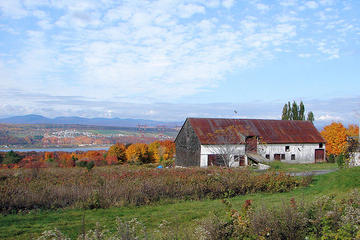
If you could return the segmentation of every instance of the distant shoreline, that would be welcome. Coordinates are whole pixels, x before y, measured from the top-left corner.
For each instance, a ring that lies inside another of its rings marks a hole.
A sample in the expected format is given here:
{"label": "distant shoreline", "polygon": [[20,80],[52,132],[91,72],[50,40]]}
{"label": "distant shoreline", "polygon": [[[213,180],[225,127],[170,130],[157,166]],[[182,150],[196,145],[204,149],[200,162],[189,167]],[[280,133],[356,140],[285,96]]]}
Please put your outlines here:
{"label": "distant shoreline", "polygon": [[69,152],[82,151],[101,150],[108,150],[110,146],[111,145],[107,146],[103,146],[85,147],[87,146],[81,147],[44,147],[24,148],[10,148],[12,147],[6,148],[0,148],[0,152],[7,152],[13,150],[11,151],[20,152],[33,152],[31,151],[40,152]]}

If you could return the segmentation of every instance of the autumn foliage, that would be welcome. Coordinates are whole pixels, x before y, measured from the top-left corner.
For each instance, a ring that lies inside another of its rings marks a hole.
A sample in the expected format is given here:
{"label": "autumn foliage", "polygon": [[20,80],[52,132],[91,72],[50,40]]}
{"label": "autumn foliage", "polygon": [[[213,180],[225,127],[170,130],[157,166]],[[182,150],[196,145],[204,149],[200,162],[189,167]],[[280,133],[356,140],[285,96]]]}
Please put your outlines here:
{"label": "autumn foliage", "polygon": [[127,147],[123,144],[117,143],[111,146],[108,151],[102,150],[98,150],[70,152],[7,152],[9,153],[0,152],[0,168],[34,168],[57,167],[66,168],[85,165],[92,162],[96,166],[123,164],[129,163],[130,164],[163,163],[161,162],[164,161],[171,160],[175,154],[175,143],[169,140],[164,141],[156,141],[150,144],[140,143],[134,143]]}
{"label": "autumn foliage", "polygon": [[358,137],[359,135],[359,126],[354,124],[350,124],[346,130],[346,135],[350,137]]}
{"label": "autumn foliage", "polygon": [[113,145],[109,148],[109,149],[106,156],[106,160],[108,164],[113,164],[122,163],[126,161],[126,153],[125,155],[126,148],[124,144],[117,143]]}
{"label": "autumn foliage", "polygon": [[329,125],[324,127],[323,131],[321,131],[321,135],[322,135],[326,142],[326,150],[327,156],[332,155],[338,155],[345,152],[345,151],[347,147],[347,129],[339,122],[334,122]]}

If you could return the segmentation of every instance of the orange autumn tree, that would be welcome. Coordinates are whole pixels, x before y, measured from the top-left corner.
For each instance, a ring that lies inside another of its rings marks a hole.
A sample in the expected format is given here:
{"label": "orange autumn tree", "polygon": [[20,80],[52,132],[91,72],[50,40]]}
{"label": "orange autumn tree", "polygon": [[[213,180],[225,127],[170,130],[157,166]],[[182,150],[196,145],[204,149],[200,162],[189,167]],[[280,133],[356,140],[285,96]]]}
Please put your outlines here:
{"label": "orange autumn tree", "polygon": [[122,163],[126,162],[126,153],[125,155],[126,148],[124,144],[117,143],[113,145],[112,145],[109,149],[106,156],[106,160],[108,164],[113,164]]}
{"label": "orange autumn tree", "polygon": [[349,124],[348,129],[347,127],[346,132],[347,136],[352,137],[358,137],[359,135],[359,126],[354,124]]}
{"label": "orange autumn tree", "polygon": [[126,157],[128,162],[137,163],[148,163],[152,160],[149,157],[148,147],[147,144],[143,143],[133,143],[135,144],[131,144],[126,150]]}
{"label": "orange autumn tree", "polygon": [[334,122],[329,125],[325,126],[324,128],[321,132],[322,137],[325,139],[326,143],[326,152],[327,156],[332,155],[339,155],[345,152],[347,147],[347,139],[346,128],[339,122]]}

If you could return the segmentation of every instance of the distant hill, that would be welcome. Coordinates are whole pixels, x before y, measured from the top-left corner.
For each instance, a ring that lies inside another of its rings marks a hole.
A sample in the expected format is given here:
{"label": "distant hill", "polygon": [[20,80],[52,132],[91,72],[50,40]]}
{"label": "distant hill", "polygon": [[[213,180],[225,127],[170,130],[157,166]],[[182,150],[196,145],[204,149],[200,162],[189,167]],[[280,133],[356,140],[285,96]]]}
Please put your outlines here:
{"label": "distant hill", "polygon": [[134,119],[126,118],[128,119],[114,118],[93,118],[71,117],[65,117],[47,118],[40,115],[27,115],[23,116],[19,116],[4,118],[0,119],[0,123],[17,124],[75,124],[86,125],[103,126],[126,127],[136,127],[139,125],[146,125],[149,127],[155,127],[161,125],[168,127],[175,127],[183,124],[180,122],[166,122],[150,120],[142,119]]}

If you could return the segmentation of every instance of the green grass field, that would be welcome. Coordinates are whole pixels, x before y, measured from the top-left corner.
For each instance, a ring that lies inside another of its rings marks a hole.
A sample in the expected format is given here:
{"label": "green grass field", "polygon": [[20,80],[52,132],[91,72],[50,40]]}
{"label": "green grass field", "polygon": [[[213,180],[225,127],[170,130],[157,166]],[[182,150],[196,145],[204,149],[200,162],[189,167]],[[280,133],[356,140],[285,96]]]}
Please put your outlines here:
{"label": "green grass field", "polygon": [[[33,211],[29,213],[0,216],[0,239],[30,239],[39,236],[43,231],[57,228],[68,236],[74,238],[81,233],[82,227],[82,218],[84,213],[86,229],[93,228],[97,222],[109,229],[115,229],[115,219],[119,217],[125,220],[136,218],[143,223],[149,230],[154,229],[160,224],[162,220],[166,220],[178,228],[188,229],[195,225],[197,220],[206,217],[212,212],[217,212],[220,216],[225,214],[225,207],[220,200],[205,200],[201,201],[163,202],[148,206],[129,207],[89,210],[70,209],[47,211]],[[254,194],[235,197],[230,200],[235,208],[240,208],[244,201],[248,199],[253,200],[254,205],[279,206],[284,202],[289,202],[290,198],[295,198],[297,202],[309,202],[322,195],[327,194],[334,194],[339,198],[345,196],[349,191],[360,188],[360,167],[348,169],[341,169],[335,172],[314,177],[313,182],[309,187],[296,189],[290,192],[273,194],[267,193]]]}
{"label": "green grass field", "polygon": [[302,164],[295,164],[285,163],[278,161],[274,161],[267,163],[271,168],[272,170],[290,172],[303,172],[319,170],[327,170],[339,168],[338,167],[336,163],[330,163]]}

